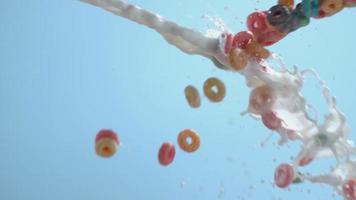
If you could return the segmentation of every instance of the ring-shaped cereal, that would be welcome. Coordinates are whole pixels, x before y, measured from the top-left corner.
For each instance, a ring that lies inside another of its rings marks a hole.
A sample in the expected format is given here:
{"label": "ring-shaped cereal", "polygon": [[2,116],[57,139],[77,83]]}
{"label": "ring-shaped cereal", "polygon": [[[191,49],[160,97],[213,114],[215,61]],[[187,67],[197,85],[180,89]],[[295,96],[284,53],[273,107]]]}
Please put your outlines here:
{"label": "ring-shaped cereal", "polygon": [[194,86],[188,85],[185,89],[184,91],[185,95],[187,101],[190,106],[190,107],[195,108],[196,108],[200,107],[201,103],[199,93],[198,91]]}
{"label": "ring-shaped cereal", "polygon": [[340,11],[344,8],[344,5],[343,0],[323,0],[320,6],[320,10],[322,10],[325,14],[326,16],[330,16],[335,14]]}
{"label": "ring-shaped cereal", "polygon": [[[273,30],[274,28],[269,27],[270,31],[266,31],[256,36],[256,40],[260,45],[265,46],[269,46],[276,43],[282,39],[286,36],[286,34],[276,30]],[[258,52],[255,54],[257,58],[258,57],[263,58],[267,58],[270,54],[268,50],[257,47],[257,48],[255,47]],[[253,42],[249,43],[252,44],[253,44]]]}
{"label": "ring-shaped cereal", "polygon": [[166,166],[172,163],[174,159],[175,155],[175,148],[173,144],[169,142],[166,142],[162,144],[159,150],[158,157],[159,162],[162,166]]}
{"label": "ring-shaped cereal", "polygon": [[266,21],[266,17],[267,17],[265,12],[252,12],[247,18],[246,25],[247,23],[248,30],[255,34],[258,34],[262,32],[267,28]]}
{"label": "ring-shaped cereal", "polygon": [[[254,41],[251,41],[246,47],[245,52],[251,56],[254,57],[264,59],[268,58],[270,56],[270,52],[260,44],[258,42]],[[267,39],[266,34],[262,34],[263,37],[261,37],[261,34],[259,38],[260,42],[263,42],[264,39]],[[267,38],[270,39],[272,38]]]}
{"label": "ring-shaped cereal", "polygon": [[[225,96],[226,92],[224,83],[218,79],[213,77],[206,80],[203,87],[204,93],[209,100],[213,102],[219,102],[223,100]],[[216,91],[213,89],[216,88]]]}
{"label": "ring-shaped cereal", "polygon": [[110,138],[104,138],[95,143],[95,148],[97,155],[98,155],[104,158],[108,158],[112,156],[116,153],[118,144],[117,145],[116,141]]}
{"label": "ring-shaped cereal", "polygon": [[262,119],[263,124],[268,128],[272,130],[277,130],[281,128],[282,126],[282,120],[279,118],[278,117],[275,112],[271,111],[273,112],[269,111],[271,112],[262,113],[261,117]]}
{"label": "ring-shaped cereal", "polygon": [[232,34],[228,33],[226,35],[226,40],[224,48],[224,52],[225,54],[229,54],[233,48],[233,38],[234,36]]}
{"label": "ring-shaped cereal", "polygon": [[343,184],[342,188],[344,195],[348,200],[352,200],[356,199],[356,192],[355,188],[356,184],[356,180],[355,179],[351,179],[349,180],[345,183]]}
{"label": "ring-shaped cereal", "polygon": [[232,47],[235,48],[245,49],[248,43],[249,44],[253,39],[253,34],[249,31],[241,31],[234,36],[233,41]]}
{"label": "ring-shaped cereal", "polygon": [[118,135],[113,131],[108,129],[103,129],[101,130],[100,130],[95,139],[95,150],[97,154],[98,155],[102,157],[107,158],[112,156],[116,153],[119,143],[120,143]]}
{"label": "ring-shaped cereal", "polygon": [[294,0],[278,0],[278,4],[281,5],[286,5],[291,11],[293,8],[294,4]]}
{"label": "ring-shaped cereal", "polygon": [[344,0],[344,6],[347,7],[355,7],[356,5],[356,0]]}
{"label": "ring-shaped cereal", "polygon": [[262,85],[255,88],[251,91],[249,99],[249,111],[254,114],[261,115],[270,111],[276,100],[276,96],[274,91],[270,86],[266,85]]}
{"label": "ring-shaped cereal", "polygon": [[286,188],[287,187],[292,183],[294,176],[294,170],[292,166],[288,164],[282,164],[278,166],[275,172],[274,179],[275,179],[275,183],[278,187],[282,188]]}
{"label": "ring-shaped cereal", "polygon": [[[179,133],[178,138],[178,143],[181,149],[187,152],[192,153],[190,152],[195,152],[200,146],[200,138],[198,134],[192,130],[188,129],[186,129]],[[191,140],[191,142],[188,142],[187,139],[190,138]]]}
{"label": "ring-shaped cereal", "polygon": [[320,0],[302,0],[301,4],[301,8],[303,13],[306,17],[315,17],[319,15]]}
{"label": "ring-shaped cereal", "polygon": [[247,59],[248,59],[246,54],[244,50],[239,50],[236,48],[230,52],[229,57],[229,61],[231,66],[234,70],[239,71],[245,68],[247,64]]}

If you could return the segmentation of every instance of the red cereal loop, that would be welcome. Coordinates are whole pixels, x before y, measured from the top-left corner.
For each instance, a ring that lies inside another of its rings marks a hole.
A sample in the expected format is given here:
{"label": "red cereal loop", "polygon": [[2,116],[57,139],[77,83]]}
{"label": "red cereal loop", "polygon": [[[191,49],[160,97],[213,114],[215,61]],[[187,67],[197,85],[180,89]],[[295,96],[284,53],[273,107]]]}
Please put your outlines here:
{"label": "red cereal loop", "polygon": [[294,171],[293,167],[289,164],[282,164],[278,166],[275,172],[274,178],[275,182],[276,185],[281,188],[285,188],[289,186],[292,182],[294,177]]}
{"label": "red cereal loop", "polygon": [[248,28],[252,33],[257,34],[263,32],[266,28],[267,27],[266,22],[266,18],[267,16],[265,12],[252,12],[247,18],[247,23],[246,23]]}
{"label": "red cereal loop", "polygon": [[234,36],[233,41],[233,45],[232,43],[233,48],[236,48],[245,49],[248,43],[249,44],[253,39],[253,34],[251,32],[247,31],[241,31]]}
{"label": "red cereal loop", "polygon": [[119,144],[119,138],[117,134],[113,131],[109,129],[103,129],[101,130],[100,130],[96,136],[95,141],[96,142],[97,142],[101,139],[106,138],[110,138],[114,140],[115,140],[116,143]]}
{"label": "red cereal loop", "polygon": [[282,39],[285,35],[282,33],[278,31],[274,30],[271,30],[264,32],[256,36],[256,41],[262,45],[265,46],[269,46],[273,44],[274,44]]}
{"label": "red cereal loop", "polygon": [[282,122],[280,118],[278,118],[275,112],[269,112],[262,114],[262,121],[264,125],[268,128],[272,130],[276,130],[282,127]]}
{"label": "red cereal loop", "polygon": [[356,181],[355,179],[351,179],[349,180],[345,183],[344,184],[342,188],[344,194],[346,198],[346,199],[351,200],[356,200]]}
{"label": "red cereal loop", "polygon": [[162,144],[159,150],[158,159],[160,164],[164,166],[166,166],[170,164],[174,160],[175,154],[175,148],[173,144],[168,142],[166,142]]}

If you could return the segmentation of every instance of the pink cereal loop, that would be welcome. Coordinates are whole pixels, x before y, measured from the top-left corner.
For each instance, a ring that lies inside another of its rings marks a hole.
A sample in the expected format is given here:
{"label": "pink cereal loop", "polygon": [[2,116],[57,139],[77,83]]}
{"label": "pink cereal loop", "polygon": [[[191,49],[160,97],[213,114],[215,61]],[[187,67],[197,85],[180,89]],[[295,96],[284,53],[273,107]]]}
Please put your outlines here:
{"label": "pink cereal loop", "polygon": [[225,54],[229,54],[231,51],[233,47],[233,35],[231,33],[227,33],[225,45],[224,50]]}
{"label": "pink cereal loop", "polygon": [[264,125],[268,128],[272,130],[276,130],[282,127],[282,120],[279,118],[277,116],[275,112],[269,112],[262,114],[262,121]]}
{"label": "pink cereal loop", "polygon": [[277,167],[274,178],[275,179],[275,183],[278,187],[283,188],[288,187],[291,183],[293,179],[294,175],[294,170],[292,166],[288,164],[282,164]]}

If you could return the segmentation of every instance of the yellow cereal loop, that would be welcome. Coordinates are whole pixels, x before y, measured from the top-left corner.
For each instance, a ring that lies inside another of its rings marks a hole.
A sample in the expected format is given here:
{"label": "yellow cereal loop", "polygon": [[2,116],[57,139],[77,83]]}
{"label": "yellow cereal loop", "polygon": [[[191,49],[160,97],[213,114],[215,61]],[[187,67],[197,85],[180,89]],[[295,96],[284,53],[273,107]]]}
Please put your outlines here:
{"label": "yellow cereal loop", "polygon": [[107,158],[112,156],[116,153],[118,144],[117,145],[116,141],[110,138],[102,138],[104,139],[100,139],[97,143],[96,141],[95,147],[97,155]]}

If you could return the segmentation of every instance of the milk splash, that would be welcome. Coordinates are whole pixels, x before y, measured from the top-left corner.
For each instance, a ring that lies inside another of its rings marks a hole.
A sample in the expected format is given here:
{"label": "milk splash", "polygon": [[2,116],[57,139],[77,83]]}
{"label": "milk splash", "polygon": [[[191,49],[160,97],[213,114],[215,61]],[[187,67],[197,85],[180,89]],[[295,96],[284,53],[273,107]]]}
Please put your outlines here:
{"label": "milk splash", "polygon": [[[247,67],[238,72],[245,77],[247,86],[252,89],[252,93],[262,88],[269,88],[260,91],[267,91],[272,98],[273,102],[267,112],[255,112],[254,105],[249,105],[247,109],[242,115],[247,114],[261,121],[266,127],[275,131],[280,135],[279,145],[282,145],[289,141],[298,140],[302,141],[302,148],[291,165],[295,173],[294,179],[300,181],[306,180],[312,182],[328,184],[333,187],[342,195],[347,199],[356,199],[353,188],[345,188],[349,180],[356,178],[356,161],[352,161],[350,157],[356,150],[351,140],[349,140],[347,135],[349,128],[344,115],[337,107],[335,98],[330,95],[330,91],[316,73],[312,70],[308,69],[299,71],[296,66],[293,71],[287,69],[276,55],[272,54],[269,58],[263,59],[249,58]],[[148,11],[139,7],[120,0],[80,0],[82,1],[104,9],[114,14],[146,26],[156,31],[170,44],[176,47],[187,54],[201,55],[212,60],[218,68],[229,71],[234,71],[229,62],[228,56],[224,51],[227,33],[223,32],[214,37],[213,34],[205,34],[179,25],[174,22],[165,19],[159,15]],[[328,113],[321,124],[315,119],[308,115],[309,105],[306,100],[301,94],[304,79],[308,74],[316,77],[322,89],[322,93],[328,107]],[[336,166],[330,173],[317,176],[299,173],[298,168],[322,157],[334,157],[336,161]],[[270,61],[279,61],[272,66]],[[351,194],[346,192],[347,189],[351,190]]]}

